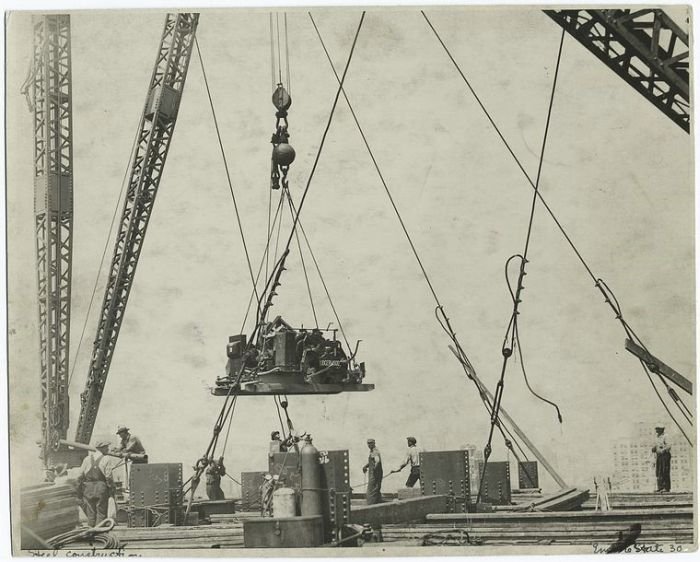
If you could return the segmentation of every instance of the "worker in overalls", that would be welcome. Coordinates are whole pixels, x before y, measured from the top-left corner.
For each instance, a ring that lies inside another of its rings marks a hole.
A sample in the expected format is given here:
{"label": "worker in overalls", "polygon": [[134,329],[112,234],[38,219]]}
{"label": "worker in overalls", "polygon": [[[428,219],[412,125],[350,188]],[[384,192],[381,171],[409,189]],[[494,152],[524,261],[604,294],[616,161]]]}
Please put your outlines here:
{"label": "worker in overalls", "polygon": [[417,441],[415,437],[407,437],[408,450],[406,458],[402,465],[395,472],[400,472],[405,467],[410,464],[410,473],[405,484],[406,488],[412,488],[420,478],[420,458],[419,456],[420,452],[417,446]]}
{"label": "worker in overalls", "polygon": [[223,461],[223,457],[220,457],[219,460],[211,459],[207,468],[205,471],[206,483],[206,491],[207,495],[210,500],[225,500],[225,495],[220,485],[222,476],[226,475],[226,470]]}
{"label": "worker in overalls", "polygon": [[109,498],[113,492],[114,484],[106,455],[109,450],[110,444],[106,440],[95,444],[96,451],[90,454],[83,460],[78,477],[78,492],[82,499],[82,505],[88,520],[88,526],[92,527],[107,518]]}
{"label": "worker in overalls", "polygon": [[382,502],[381,487],[383,476],[383,470],[380,453],[376,445],[375,439],[368,439],[367,443],[369,450],[368,462],[363,468],[363,472],[368,475],[368,479],[366,493],[366,500],[368,506]]}
{"label": "worker in overalls", "polygon": [[148,463],[148,456],[140,440],[137,436],[131,435],[128,427],[124,426],[119,426],[116,433],[120,438],[120,445],[112,451],[112,454],[123,458],[137,464],[140,463]]}

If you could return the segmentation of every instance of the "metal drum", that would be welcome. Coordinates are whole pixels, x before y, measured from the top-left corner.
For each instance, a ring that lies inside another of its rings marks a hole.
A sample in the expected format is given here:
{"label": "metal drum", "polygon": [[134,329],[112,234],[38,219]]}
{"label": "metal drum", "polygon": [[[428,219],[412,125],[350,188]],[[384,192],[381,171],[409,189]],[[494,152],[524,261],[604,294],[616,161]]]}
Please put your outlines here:
{"label": "metal drum", "polygon": [[296,499],[296,493],[294,489],[290,488],[279,488],[273,492],[272,505],[273,503],[273,514],[275,518],[293,517],[297,516]]}

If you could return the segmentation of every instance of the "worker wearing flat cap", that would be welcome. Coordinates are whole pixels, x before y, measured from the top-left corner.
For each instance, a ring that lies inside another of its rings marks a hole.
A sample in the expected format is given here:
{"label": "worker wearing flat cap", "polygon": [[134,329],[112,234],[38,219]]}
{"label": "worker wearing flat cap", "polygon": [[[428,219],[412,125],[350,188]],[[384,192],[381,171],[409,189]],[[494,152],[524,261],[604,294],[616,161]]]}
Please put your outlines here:
{"label": "worker wearing flat cap", "polygon": [[120,438],[120,442],[119,446],[112,450],[112,454],[122,457],[136,464],[148,462],[148,456],[139,438],[135,435],[131,435],[128,427],[124,426],[119,426],[116,433]]}
{"label": "worker wearing flat cap", "polygon": [[107,518],[109,497],[113,493],[114,487],[112,472],[107,459],[110,443],[106,441],[100,441],[95,446],[96,451],[88,454],[81,465],[77,481],[78,487],[78,494],[81,498],[83,508],[88,520],[88,526],[92,527]]}
{"label": "worker wearing flat cap", "polygon": [[656,434],[656,441],[652,451],[656,457],[656,467],[657,488],[656,492],[661,493],[670,492],[671,484],[670,474],[671,462],[671,446],[667,441],[664,427],[659,426],[655,428]]}
{"label": "worker wearing flat cap", "polygon": [[383,469],[381,459],[381,455],[376,445],[375,439],[371,438],[367,440],[369,451],[368,463],[363,468],[363,472],[368,475],[368,479],[366,491],[366,497],[367,505],[377,504],[382,502],[381,487],[383,476]]}
{"label": "worker wearing flat cap", "polygon": [[395,472],[399,472],[408,465],[410,465],[410,473],[405,485],[408,488],[412,488],[420,478],[420,452],[417,446],[417,439],[411,436],[406,438],[408,447],[406,459]]}

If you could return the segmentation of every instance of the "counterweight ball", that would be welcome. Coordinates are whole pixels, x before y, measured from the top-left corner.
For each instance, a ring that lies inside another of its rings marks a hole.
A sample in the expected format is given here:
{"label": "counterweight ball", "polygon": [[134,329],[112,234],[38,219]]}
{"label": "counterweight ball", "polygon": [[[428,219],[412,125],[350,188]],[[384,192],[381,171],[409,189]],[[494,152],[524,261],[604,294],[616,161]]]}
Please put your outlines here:
{"label": "counterweight ball", "polygon": [[291,145],[286,143],[282,143],[273,147],[273,157],[277,165],[282,166],[289,166],[295,159],[295,152]]}

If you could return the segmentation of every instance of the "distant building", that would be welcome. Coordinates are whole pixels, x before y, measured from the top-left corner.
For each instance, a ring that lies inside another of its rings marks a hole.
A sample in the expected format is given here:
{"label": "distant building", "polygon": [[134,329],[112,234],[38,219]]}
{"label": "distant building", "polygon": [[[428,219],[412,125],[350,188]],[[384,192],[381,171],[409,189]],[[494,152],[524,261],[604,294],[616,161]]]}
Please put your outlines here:
{"label": "distant building", "polygon": [[[612,451],[614,471],[612,481],[612,491],[637,492],[652,492],[656,490],[655,462],[655,456],[651,449],[655,443],[655,426],[663,424],[644,422],[637,422],[629,437],[619,439],[613,443]],[[693,491],[693,451],[683,435],[666,425],[667,438],[671,446],[671,491]]]}

